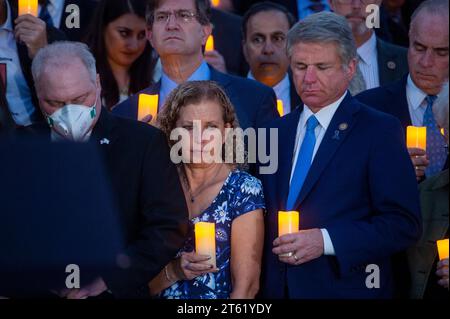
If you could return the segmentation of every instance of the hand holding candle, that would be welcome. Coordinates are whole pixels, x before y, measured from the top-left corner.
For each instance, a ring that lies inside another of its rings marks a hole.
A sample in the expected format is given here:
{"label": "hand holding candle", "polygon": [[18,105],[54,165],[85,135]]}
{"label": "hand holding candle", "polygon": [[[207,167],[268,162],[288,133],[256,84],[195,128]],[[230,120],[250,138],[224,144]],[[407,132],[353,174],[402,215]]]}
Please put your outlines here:
{"label": "hand holding candle", "polygon": [[[291,234],[299,231],[299,212],[295,211],[279,211],[278,214],[278,236],[280,237],[287,234]],[[287,254],[279,255],[281,256],[289,256],[293,254],[291,252]]]}
{"label": "hand holding candle", "polygon": [[195,241],[196,253],[200,255],[207,255],[212,258],[207,262],[213,265],[213,268],[216,268],[216,251],[215,228],[215,223],[199,222],[195,224]]}
{"label": "hand holding candle", "polygon": [[157,95],[140,94],[139,96],[138,111],[138,120],[141,121],[145,121],[150,115],[151,117],[151,121],[153,124],[155,120],[156,121],[158,110],[159,96]]}

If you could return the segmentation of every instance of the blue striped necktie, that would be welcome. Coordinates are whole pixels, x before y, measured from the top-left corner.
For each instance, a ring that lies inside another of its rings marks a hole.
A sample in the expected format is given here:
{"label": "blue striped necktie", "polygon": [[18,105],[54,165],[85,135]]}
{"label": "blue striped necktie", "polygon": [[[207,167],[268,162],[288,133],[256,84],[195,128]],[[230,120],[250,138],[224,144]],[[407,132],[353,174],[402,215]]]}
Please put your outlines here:
{"label": "blue striped necktie", "polygon": [[293,210],[295,209],[294,205],[300,193],[309,171],[312,161],[315,146],[316,142],[315,129],[319,123],[315,116],[311,115],[307,121],[306,133],[301,146],[298,156],[296,164],[289,191],[287,202],[287,210]]}
{"label": "blue striped necktie", "polygon": [[430,163],[425,172],[427,177],[433,176],[441,172],[445,164],[447,156],[445,145],[446,145],[444,136],[442,135],[433,115],[433,105],[437,97],[430,95],[426,97],[427,107],[423,119],[423,126],[427,126],[427,155]]}

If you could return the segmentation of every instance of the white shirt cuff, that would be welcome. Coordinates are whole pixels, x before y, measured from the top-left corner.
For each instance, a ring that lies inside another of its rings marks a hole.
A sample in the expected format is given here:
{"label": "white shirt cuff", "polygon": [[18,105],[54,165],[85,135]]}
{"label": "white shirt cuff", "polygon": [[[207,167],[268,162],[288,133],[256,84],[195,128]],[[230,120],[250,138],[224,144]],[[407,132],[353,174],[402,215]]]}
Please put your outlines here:
{"label": "white shirt cuff", "polygon": [[329,256],[335,256],[335,252],[334,247],[328,232],[326,229],[319,229],[321,230],[324,244],[324,255]]}

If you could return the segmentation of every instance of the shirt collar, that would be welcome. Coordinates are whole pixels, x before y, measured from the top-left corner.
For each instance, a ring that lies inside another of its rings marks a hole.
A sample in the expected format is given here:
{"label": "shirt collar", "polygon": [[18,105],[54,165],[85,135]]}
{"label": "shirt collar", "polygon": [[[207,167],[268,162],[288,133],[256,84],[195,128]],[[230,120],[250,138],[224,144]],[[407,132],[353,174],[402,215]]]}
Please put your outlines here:
{"label": "shirt collar", "polygon": [[407,98],[409,102],[411,107],[415,110],[416,110],[420,107],[427,96],[428,95],[415,85],[411,77],[411,75],[408,75],[407,84],[406,88]]}
{"label": "shirt collar", "polygon": [[[188,79],[187,81],[205,81],[210,80],[210,70],[208,64],[204,60],[200,65]],[[162,71],[161,82],[161,87],[171,87],[175,88],[179,85],[169,77],[164,71]]]}
{"label": "shirt collar", "polygon": [[323,129],[327,130],[330,123],[339,106],[340,106],[347,94],[347,92],[345,92],[338,100],[331,104],[323,108],[316,113],[314,114],[309,107],[305,104],[304,107],[302,123],[302,128],[306,127],[306,123],[310,116],[314,115]]}
{"label": "shirt collar", "polygon": [[3,29],[7,31],[13,32],[12,16],[11,11],[11,9],[8,0],[6,0],[6,13],[7,17],[5,22],[4,24],[0,26],[0,29]]}
{"label": "shirt collar", "polygon": [[376,41],[376,37],[375,32],[373,32],[371,37],[362,45],[357,49],[357,52],[359,56],[363,62],[370,65],[375,57],[377,56],[376,47],[377,42]]}

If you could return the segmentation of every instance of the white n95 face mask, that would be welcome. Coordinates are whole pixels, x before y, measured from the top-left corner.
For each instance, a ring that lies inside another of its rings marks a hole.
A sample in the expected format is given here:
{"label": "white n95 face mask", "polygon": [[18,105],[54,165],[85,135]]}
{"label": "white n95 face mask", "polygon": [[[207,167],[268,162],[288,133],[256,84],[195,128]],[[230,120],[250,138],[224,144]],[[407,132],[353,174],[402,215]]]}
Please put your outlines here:
{"label": "white n95 face mask", "polygon": [[51,115],[47,115],[47,121],[49,125],[54,131],[65,139],[71,140],[77,142],[85,142],[88,138],[88,134],[91,129],[96,116],[96,101],[93,106],[90,107],[82,105],[69,104],[58,110]]}

